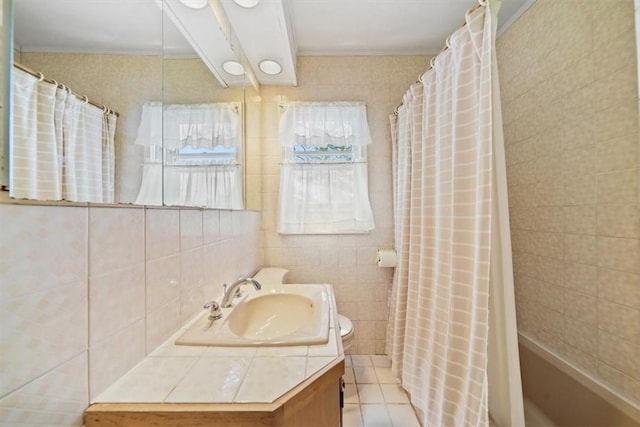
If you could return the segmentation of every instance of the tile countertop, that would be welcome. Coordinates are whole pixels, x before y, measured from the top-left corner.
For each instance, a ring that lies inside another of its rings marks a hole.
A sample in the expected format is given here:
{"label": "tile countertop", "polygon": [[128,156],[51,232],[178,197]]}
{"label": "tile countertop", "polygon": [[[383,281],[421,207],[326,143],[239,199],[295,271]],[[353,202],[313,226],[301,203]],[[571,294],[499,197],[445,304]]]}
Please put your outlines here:
{"label": "tile countertop", "polygon": [[330,296],[330,320],[329,341],[322,345],[300,346],[260,347],[176,346],[173,341],[185,330],[180,330],[96,398],[92,403],[271,403],[314,374],[343,355],[340,333],[335,321],[337,314],[334,294],[331,285],[324,285]]}

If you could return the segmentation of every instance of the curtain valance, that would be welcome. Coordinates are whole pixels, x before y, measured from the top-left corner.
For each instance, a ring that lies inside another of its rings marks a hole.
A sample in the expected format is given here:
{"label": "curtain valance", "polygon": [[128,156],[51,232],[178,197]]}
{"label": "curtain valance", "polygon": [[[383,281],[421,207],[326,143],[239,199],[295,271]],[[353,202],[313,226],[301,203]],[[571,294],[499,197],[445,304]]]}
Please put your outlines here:
{"label": "curtain valance", "polygon": [[188,145],[194,148],[212,148],[218,145],[222,145],[226,147],[240,146],[241,132],[240,104],[236,102],[180,105],[164,105],[158,101],[144,104],[142,115],[135,144],[149,146],[162,146],[168,149],[179,149]]}
{"label": "curtain valance", "polygon": [[322,102],[289,102],[282,105],[282,110],[280,120],[280,140],[282,145],[286,147],[292,147],[296,145],[325,147],[329,145],[339,146],[360,145],[367,145],[371,143],[371,139],[368,125],[365,105],[361,103],[339,102],[328,103]]}

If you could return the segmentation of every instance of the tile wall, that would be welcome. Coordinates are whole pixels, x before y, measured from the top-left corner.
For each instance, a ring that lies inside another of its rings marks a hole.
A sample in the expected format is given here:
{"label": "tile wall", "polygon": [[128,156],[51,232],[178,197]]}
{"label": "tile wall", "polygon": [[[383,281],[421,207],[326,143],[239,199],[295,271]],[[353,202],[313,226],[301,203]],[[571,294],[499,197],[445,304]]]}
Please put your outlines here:
{"label": "tile wall", "polygon": [[82,426],[82,412],[91,400],[141,360],[197,313],[206,300],[220,295],[222,283],[228,283],[262,265],[259,252],[260,213],[245,211],[202,211],[198,210],[10,205],[0,204],[0,222],[3,226],[0,244],[0,417],[2,426],[45,425]]}
{"label": "tile wall", "polygon": [[504,119],[510,213],[519,331],[536,340],[565,360],[640,405],[640,246],[638,101],[633,0],[538,0],[499,40],[497,45]]}
{"label": "tile wall", "polygon": [[[288,281],[292,283],[329,283],[334,286],[339,311],[353,320],[356,328],[354,344],[349,351],[355,354],[382,354],[385,350],[386,323],[388,318],[387,297],[392,279],[393,269],[376,267],[376,248],[393,246],[391,148],[389,128],[389,116],[400,103],[405,92],[428,67],[429,56],[400,56],[298,57],[297,67],[298,87],[265,86],[261,88],[261,144],[263,249],[265,265],[286,267],[290,270]],[[366,103],[368,117],[373,143],[368,151],[369,171],[369,192],[376,228],[367,235],[281,235],[277,233],[277,222],[280,150],[278,138],[279,105],[280,101],[361,101]]]}

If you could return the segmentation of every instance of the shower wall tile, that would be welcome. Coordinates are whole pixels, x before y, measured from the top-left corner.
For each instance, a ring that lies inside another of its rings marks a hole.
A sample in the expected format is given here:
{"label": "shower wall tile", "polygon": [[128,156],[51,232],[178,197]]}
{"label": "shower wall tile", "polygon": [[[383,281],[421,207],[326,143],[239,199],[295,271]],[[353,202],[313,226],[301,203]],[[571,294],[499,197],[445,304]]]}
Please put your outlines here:
{"label": "shower wall tile", "polygon": [[592,174],[578,176],[572,175],[567,175],[564,177],[563,198],[563,205],[567,206],[576,205],[592,205],[596,203],[596,198],[597,192],[595,191],[596,185],[596,175],[592,173]]}
{"label": "shower wall tile", "polygon": [[598,365],[598,377],[603,381],[609,385],[615,390],[624,395],[629,397],[635,401],[640,401],[640,381],[639,381],[615,368],[610,366],[605,363],[600,362]]}
{"label": "shower wall tile", "polygon": [[604,206],[598,206],[597,221],[598,235],[610,237],[616,237],[640,239],[640,208],[636,205],[606,205]]}
{"label": "shower wall tile", "polygon": [[[592,375],[640,406],[640,367],[637,361],[640,302],[640,172],[639,126],[634,8],[633,0],[586,0],[578,2],[538,1],[497,40],[498,65],[500,73],[507,156],[507,180],[510,208],[518,329],[552,349],[558,357]],[[559,267],[551,262],[558,235],[562,244],[563,280],[556,277]],[[562,303],[553,302],[556,286],[564,291]],[[560,229],[557,209],[562,209]],[[537,285],[535,298],[530,290]]]}
{"label": "shower wall tile", "polygon": [[637,135],[632,134],[621,138],[600,142],[597,146],[597,153],[596,157],[597,167],[597,171],[601,173],[636,168],[639,163],[637,146],[638,142]]}
{"label": "shower wall tile", "polygon": [[606,332],[600,330],[598,343],[599,353],[599,358],[605,363],[637,379],[640,374],[640,360],[637,356],[640,351],[640,346],[629,342]]}
{"label": "shower wall tile", "polygon": [[599,298],[638,309],[640,309],[640,286],[637,285],[640,283],[640,275],[603,268],[598,268],[597,272],[598,278],[598,294]]}
{"label": "shower wall tile", "polygon": [[598,237],[598,266],[629,272],[640,273],[640,239],[634,239],[612,238],[606,237]]}
{"label": "shower wall tile", "polygon": [[[598,368],[598,359],[590,355],[593,353],[586,352],[567,343],[567,344],[564,348],[564,352],[563,356],[572,361],[576,366],[580,368],[584,371],[593,376],[597,376]],[[593,331],[590,332],[593,334]]]}
{"label": "shower wall tile", "polygon": [[621,338],[625,340],[636,344],[640,344],[640,310],[602,300],[598,304],[598,316],[600,320],[599,326],[601,330]]}
{"label": "shower wall tile", "polygon": [[627,170],[598,174],[597,190],[598,204],[602,205],[623,204],[631,204],[638,201],[638,169]]}
{"label": "shower wall tile", "polygon": [[565,262],[564,283],[566,288],[572,290],[595,296],[598,292],[598,282],[597,267],[591,265],[568,262]]}
{"label": "shower wall tile", "polygon": [[564,234],[564,259],[567,261],[588,264],[594,264],[596,260],[596,237],[584,235]]}

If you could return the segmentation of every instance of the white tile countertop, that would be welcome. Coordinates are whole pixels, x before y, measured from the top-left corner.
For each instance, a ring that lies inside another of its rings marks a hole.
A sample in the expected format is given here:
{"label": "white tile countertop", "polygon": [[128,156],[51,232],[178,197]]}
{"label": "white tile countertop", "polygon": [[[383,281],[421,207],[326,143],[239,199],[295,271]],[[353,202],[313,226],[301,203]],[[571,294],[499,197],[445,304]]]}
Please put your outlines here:
{"label": "white tile countertop", "polygon": [[137,365],[98,396],[92,403],[271,403],[314,374],[343,355],[339,328],[335,328],[337,316],[335,298],[331,285],[324,285],[330,297],[330,321],[329,340],[326,344],[305,346],[251,347],[178,346],[173,343],[187,326],[180,330]]}

